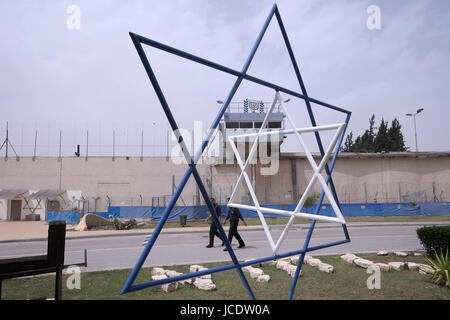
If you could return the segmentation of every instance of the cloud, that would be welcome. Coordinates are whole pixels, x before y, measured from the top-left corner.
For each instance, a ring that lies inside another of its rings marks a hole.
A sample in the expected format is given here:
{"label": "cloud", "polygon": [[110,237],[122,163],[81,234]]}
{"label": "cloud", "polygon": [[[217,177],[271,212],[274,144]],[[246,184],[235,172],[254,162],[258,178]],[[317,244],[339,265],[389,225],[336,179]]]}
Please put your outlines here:
{"label": "cloud", "polygon": [[[2,41],[0,86],[1,118],[9,120],[15,140],[30,144],[34,141],[34,130],[38,129],[43,142],[57,144],[59,128],[63,128],[65,145],[84,144],[85,130],[90,129],[90,140],[109,145],[113,126],[120,132],[119,140],[124,144],[139,145],[142,126],[149,144],[154,134],[164,145],[167,122],[128,35],[131,31],[236,69],[241,69],[272,5],[272,1],[203,1],[158,2],[78,1],[81,11],[81,30],[67,30],[66,23],[68,2],[3,2],[0,6],[0,37]],[[349,129],[358,134],[364,130],[372,113],[389,120],[397,117],[403,125],[408,145],[412,146],[414,140],[410,120],[403,115],[419,106],[426,108],[420,119],[419,145],[426,150],[450,150],[446,141],[450,134],[446,119],[450,118],[449,95],[447,88],[450,76],[448,60],[450,47],[448,3],[444,1],[377,1],[381,8],[382,30],[368,30],[366,26],[366,9],[373,1],[342,1],[279,1],[278,5],[309,95],[324,101],[349,109],[353,112]],[[180,126],[190,129],[196,119],[203,120],[207,127],[220,107],[214,101],[224,100],[233,83],[234,78],[146,47],[150,60]],[[299,90],[277,24],[273,20],[250,68],[250,74]],[[272,91],[245,84],[236,94],[235,102],[251,97],[271,100],[273,95]],[[290,107],[300,124],[307,123],[301,101],[293,101]],[[335,114],[319,110],[318,118],[323,124],[335,121]],[[283,147],[287,151],[295,151],[296,146],[288,141]]]}

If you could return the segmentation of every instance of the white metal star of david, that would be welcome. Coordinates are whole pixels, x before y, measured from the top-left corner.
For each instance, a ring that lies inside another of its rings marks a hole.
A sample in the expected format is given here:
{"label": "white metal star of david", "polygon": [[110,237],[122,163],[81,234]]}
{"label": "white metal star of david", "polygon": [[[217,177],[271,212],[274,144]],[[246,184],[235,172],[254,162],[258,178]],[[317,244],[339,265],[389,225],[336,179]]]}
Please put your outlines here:
{"label": "white metal star of david", "polygon": [[[344,129],[346,124],[342,123],[302,128],[296,128],[292,118],[284,104],[280,93],[277,91],[273,102],[265,117],[260,129],[255,133],[229,136],[228,139],[241,170],[240,175],[234,188],[229,200],[228,207],[238,208],[257,212],[268,240],[271,248],[274,254],[278,251],[286,236],[296,217],[347,224],[326,182],[321,173],[324,168],[337,144],[339,138]],[[314,173],[294,211],[284,210],[262,207],[257,198],[251,182],[246,170],[256,152],[259,140],[262,136],[279,134],[295,134],[303,149]],[[327,197],[336,217],[331,217],[303,212],[301,210],[312,189],[316,181],[319,181],[323,191]],[[302,136],[303,133],[317,132],[329,130],[336,130],[336,131],[319,165],[317,165]],[[282,233],[276,243],[274,241],[268,227],[263,213],[271,213],[290,216],[290,218]],[[292,129],[276,130],[266,130],[269,118],[277,103],[280,105]],[[246,205],[233,202],[243,178],[245,181],[254,205]],[[255,138],[246,161],[244,164],[236,146],[235,141],[246,137]]]}

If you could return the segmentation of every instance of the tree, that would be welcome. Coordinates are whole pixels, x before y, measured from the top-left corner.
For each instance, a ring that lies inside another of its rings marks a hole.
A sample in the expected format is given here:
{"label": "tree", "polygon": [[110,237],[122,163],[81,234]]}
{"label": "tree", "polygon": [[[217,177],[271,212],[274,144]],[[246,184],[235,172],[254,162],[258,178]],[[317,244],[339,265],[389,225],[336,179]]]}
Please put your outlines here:
{"label": "tree", "polygon": [[385,122],[383,118],[382,120],[379,127],[378,126],[378,131],[376,136],[374,140],[374,148],[375,152],[389,151],[390,150],[391,140],[388,134],[387,122]]}
{"label": "tree", "polygon": [[388,136],[390,137],[391,143],[391,151],[407,151],[407,149],[405,146],[403,135],[401,131],[401,126],[398,120],[395,118],[392,122],[390,127],[388,131]]}
{"label": "tree", "polygon": [[[364,153],[379,152],[402,151],[407,151],[404,141],[400,123],[396,118],[392,121],[390,128],[388,125],[388,121],[385,121],[383,117],[378,128],[374,127],[375,121],[375,115],[373,114],[369,120],[369,128],[365,130],[362,136],[357,136],[353,142],[353,133],[351,132],[348,134],[341,151],[346,152],[355,152]],[[378,132],[375,132],[376,128]]]}
{"label": "tree", "polygon": [[351,151],[353,148],[354,144],[353,139],[353,135],[351,131],[347,136],[346,141],[345,139],[344,145],[345,146],[341,147],[341,151],[346,152],[351,152]]}
{"label": "tree", "polygon": [[352,149],[351,152],[374,152],[374,147],[375,129],[374,125],[375,121],[375,115],[371,115],[373,116],[369,119],[369,129],[366,129],[366,130],[362,136],[358,136],[356,139]]}

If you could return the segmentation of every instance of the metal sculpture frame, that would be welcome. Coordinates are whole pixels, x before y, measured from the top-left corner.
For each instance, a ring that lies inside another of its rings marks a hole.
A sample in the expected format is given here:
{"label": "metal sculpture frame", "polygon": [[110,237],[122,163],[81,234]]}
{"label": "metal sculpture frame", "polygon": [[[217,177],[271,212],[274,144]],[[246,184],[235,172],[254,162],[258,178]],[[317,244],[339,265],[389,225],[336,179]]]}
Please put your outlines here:
{"label": "metal sculpture frame", "polygon": [[[313,220],[332,222],[346,224],[345,220],[321,173],[333,150],[336,146],[339,138],[346,124],[342,123],[303,128],[297,128],[289,112],[285,106],[280,93],[276,92],[275,97],[271,106],[265,116],[261,126],[257,133],[249,133],[229,136],[228,139],[241,171],[238,179],[235,185],[227,205],[235,208],[248,210],[256,212],[262,224],[264,231],[274,254],[276,254],[285,238],[296,217],[305,218]],[[268,135],[277,136],[286,134],[295,134],[306,155],[308,161],[314,172],[308,184],[297,205],[293,211],[268,208],[260,205],[249,177],[246,171],[256,153],[260,138]],[[334,212],[336,217],[323,216],[300,211],[302,208],[316,181],[319,181],[323,191],[327,197]],[[302,136],[305,133],[333,130],[337,129],[319,165],[316,164],[310,151]],[[291,216],[289,220],[276,243],[275,243],[265,220],[263,213],[268,213]],[[271,115],[276,104],[279,104],[292,129],[272,130],[267,130],[267,126]],[[234,141],[255,137],[247,158],[244,164]],[[244,180],[254,205],[236,203],[235,200],[238,190]]]}
{"label": "metal sculpture frame", "polygon": [[[309,247],[310,240],[316,220],[312,220],[302,249],[244,262],[239,262],[234,252],[210,200],[201,178],[196,168],[197,162],[201,157],[220,121],[232,100],[243,79],[273,89],[277,92],[282,92],[304,100],[313,127],[317,127],[311,106],[312,103],[346,114],[345,124],[347,125],[351,116],[351,112],[308,96],[278,9],[276,4],[274,4],[241,71],[238,71],[144,37],[131,32],[129,33],[135,47],[178,142],[187,161],[188,167],[168,205],[165,209],[159,222],[146,245],[123,288],[121,294],[140,290],[147,288],[219,272],[236,269],[250,298],[256,299],[242,270],[243,267],[267,261],[274,260],[300,254],[299,260],[289,294],[287,299],[292,299],[306,252],[309,252],[349,242],[350,238],[345,224],[341,224],[346,239]],[[232,264],[158,280],[134,284],[136,278],[178,199],[191,175],[193,175],[195,180],[222,238],[232,260]],[[225,101],[221,107],[201,145],[193,157],[190,154],[155,75],[143,49],[142,44],[176,55],[237,77]],[[298,81],[301,89],[300,93],[249,75],[247,73],[249,66],[274,15],[276,17]],[[334,154],[330,165],[325,164],[326,177],[325,183],[330,185],[332,195],[340,210],[340,206],[331,176],[345,132],[344,128],[337,144],[337,150]],[[319,132],[315,131],[315,136],[321,155],[325,154]],[[315,215],[319,213],[325,193],[322,191],[315,209]]]}

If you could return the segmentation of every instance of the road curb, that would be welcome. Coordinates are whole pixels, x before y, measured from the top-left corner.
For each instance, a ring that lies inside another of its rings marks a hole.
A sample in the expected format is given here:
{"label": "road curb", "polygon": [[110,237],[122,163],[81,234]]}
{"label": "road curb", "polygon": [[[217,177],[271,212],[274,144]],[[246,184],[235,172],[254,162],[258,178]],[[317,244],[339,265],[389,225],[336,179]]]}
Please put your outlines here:
{"label": "road curb", "polygon": [[[386,227],[395,226],[419,226],[417,227],[432,225],[450,225],[450,221],[432,221],[430,222],[394,222],[352,223],[347,224],[347,228],[364,227],[378,227],[382,226]],[[92,235],[70,236],[66,237],[66,240],[88,239],[97,238],[113,237],[136,236],[141,236],[146,237],[152,234],[154,230],[150,229],[148,233],[142,232],[119,233],[117,234],[113,233]],[[204,227],[200,230],[181,230],[177,228],[177,230],[162,230],[160,234],[199,233],[209,232],[209,227]],[[16,239],[0,240],[0,244],[5,243],[27,242],[42,241],[47,241],[47,237],[41,237],[39,238]],[[318,223],[314,226],[319,229],[334,228],[341,228],[341,225],[335,224],[331,225]],[[247,227],[240,231],[259,231],[264,229],[261,225],[256,227]],[[269,230],[283,229],[286,225],[269,225]],[[309,224],[292,225],[301,230],[309,229]]]}
{"label": "road curb", "polygon": [[[443,222],[397,222],[399,223],[393,222],[387,222],[375,223],[377,222],[369,223],[347,223],[347,227],[349,228],[362,227],[378,227],[382,226],[384,227],[388,227],[395,226],[393,227],[404,226],[416,226],[420,227],[425,226],[436,225],[441,226],[450,225],[450,221],[447,221]],[[341,226],[339,225],[325,225],[317,224],[316,223],[315,228],[341,228]],[[301,229],[308,229],[310,225],[299,225]]]}

